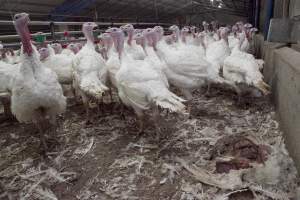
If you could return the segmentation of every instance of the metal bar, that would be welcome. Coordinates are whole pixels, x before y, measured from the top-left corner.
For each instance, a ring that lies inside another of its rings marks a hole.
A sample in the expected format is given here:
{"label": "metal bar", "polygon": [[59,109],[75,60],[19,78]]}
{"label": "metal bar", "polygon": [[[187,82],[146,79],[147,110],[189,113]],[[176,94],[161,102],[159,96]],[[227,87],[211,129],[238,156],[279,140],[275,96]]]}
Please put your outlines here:
{"label": "metal bar", "polygon": [[50,24],[50,29],[51,33],[50,31],[52,39],[53,40],[55,40],[56,36],[55,38],[55,27],[52,21]]}
{"label": "metal bar", "polygon": [[259,23],[260,9],[260,0],[255,0],[255,27],[259,29]]}
{"label": "metal bar", "polygon": [[270,22],[273,16],[274,2],[274,0],[268,0],[267,3],[267,16],[265,20],[264,34],[264,38],[267,39],[269,34],[269,32]]}
{"label": "metal bar", "polygon": [[20,4],[25,6],[29,5],[27,6],[32,6],[47,7],[51,7],[51,8],[56,6],[56,4],[46,4],[42,3],[28,2],[25,1],[24,3],[24,1],[22,2],[14,0],[9,0],[9,4],[11,5],[14,4],[18,4],[18,5]]}
{"label": "metal bar", "polygon": [[[34,45],[44,44],[59,43],[66,43],[75,42],[86,41],[86,39],[75,39],[73,40],[54,40],[56,41],[50,40],[50,41],[48,40],[43,43],[35,42]],[[16,47],[20,47],[21,45],[21,43],[19,42],[15,43],[2,43],[3,47],[5,48]]]}
{"label": "metal bar", "polygon": [[[60,22],[42,21],[31,21],[30,20],[29,25],[43,25],[48,26],[52,23],[55,25],[81,25],[85,22]],[[165,23],[156,23],[140,22],[138,23],[134,22],[130,24],[137,25],[135,24],[144,25],[149,25],[149,26],[158,24],[159,25],[163,26],[165,25],[167,26],[171,24]],[[0,25],[13,25],[13,21],[4,20],[0,20]],[[97,25],[102,26],[109,26],[112,24],[111,22],[95,22]],[[128,23],[113,23],[115,25],[118,26],[124,25],[129,23],[131,22],[126,22]]]}
{"label": "metal bar", "polygon": [[[0,40],[9,39],[18,39],[19,37],[19,35],[0,35]],[[53,33],[52,32],[46,33],[37,33],[31,34],[31,36],[35,36],[39,35],[46,36],[46,37],[49,36],[53,36]],[[82,31],[69,31],[67,32],[71,35],[78,35],[83,34]],[[62,35],[64,35],[65,32],[54,32],[55,36]],[[96,33],[101,33],[101,31],[99,30],[96,30],[92,32]]]}
{"label": "metal bar", "polygon": [[[30,13],[30,16],[47,17],[48,19],[49,15],[48,13],[43,13],[37,12],[27,11],[23,10],[23,12],[27,12]],[[85,18],[89,18],[89,16],[79,15],[52,15],[53,16],[62,16],[68,18],[81,18],[79,19]],[[22,10],[11,10],[11,12],[10,12],[6,10],[0,9],[0,14],[5,14],[9,15],[9,18],[12,12],[13,14],[22,12]]]}

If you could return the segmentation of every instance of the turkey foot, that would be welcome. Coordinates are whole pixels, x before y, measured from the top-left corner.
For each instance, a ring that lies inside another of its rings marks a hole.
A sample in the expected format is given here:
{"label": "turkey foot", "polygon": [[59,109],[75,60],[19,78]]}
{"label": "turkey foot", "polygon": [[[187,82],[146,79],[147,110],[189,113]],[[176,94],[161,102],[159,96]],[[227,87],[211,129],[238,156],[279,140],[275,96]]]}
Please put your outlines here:
{"label": "turkey foot", "polygon": [[125,114],[125,108],[124,104],[121,103],[119,106],[120,106],[120,117],[123,121],[124,120],[126,119]]}
{"label": "turkey foot", "polygon": [[208,82],[206,92],[204,94],[205,97],[210,97],[210,94],[211,84],[209,83]]}
{"label": "turkey foot", "polygon": [[92,118],[90,111],[89,104],[87,103],[85,103],[86,115],[85,125],[87,126],[93,123]]}
{"label": "turkey foot", "polygon": [[1,101],[2,102],[4,110],[4,117],[0,119],[0,122],[5,121],[14,121],[15,119],[15,117],[13,115],[11,111],[11,107],[10,109],[11,105],[9,97],[8,99],[6,98],[1,98],[0,102]]}
{"label": "turkey foot", "polygon": [[138,121],[138,128],[139,126],[138,131],[138,137],[140,137],[144,132],[145,125],[144,122],[144,114],[142,110],[136,109],[135,111],[137,115]]}
{"label": "turkey foot", "polygon": [[144,119],[142,118],[138,120],[139,126],[138,132],[138,136],[141,136],[144,132]]}
{"label": "turkey foot", "polygon": [[156,135],[155,139],[156,141],[160,141],[162,130],[161,132],[160,125],[160,117],[159,110],[157,106],[154,107],[153,117],[155,125],[155,129]]}

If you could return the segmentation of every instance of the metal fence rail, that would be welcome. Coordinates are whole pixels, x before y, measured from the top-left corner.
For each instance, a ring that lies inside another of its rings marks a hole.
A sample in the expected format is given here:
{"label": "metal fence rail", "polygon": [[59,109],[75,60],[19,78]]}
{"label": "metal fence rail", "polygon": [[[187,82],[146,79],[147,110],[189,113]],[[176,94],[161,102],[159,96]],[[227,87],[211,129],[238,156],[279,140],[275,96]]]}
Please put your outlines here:
{"label": "metal fence rail", "polygon": [[[50,37],[53,42],[70,42],[70,40],[56,40],[57,36],[62,36],[66,33],[65,32],[57,31],[55,31],[55,26],[81,26],[81,25],[86,22],[64,22],[44,21],[30,21],[29,24],[31,26],[48,26],[50,32],[42,33],[35,33],[30,35],[34,36],[41,35],[43,36]],[[164,23],[159,23],[137,22],[130,23],[130,22],[125,23],[103,22],[95,22],[98,26],[103,28],[103,29],[98,29],[93,32],[98,33],[100,33],[104,31],[104,28],[110,27],[115,26],[120,26],[125,25],[129,23],[135,26],[154,26],[159,25],[165,27],[169,26],[172,24]],[[11,40],[19,40],[19,35],[13,34],[15,35],[0,35],[0,41]],[[4,20],[0,20],[0,26],[2,25],[3,26],[14,25],[13,21]],[[20,44],[16,42],[12,42],[14,43],[3,43],[4,48],[5,47],[16,47],[20,46]],[[82,31],[67,31],[69,35],[82,35]]]}
{"label": "metal fence rail", "polygon": [[[164,23],[157,23],[139,22],[134,22],[130,23],[131,22],[126,23],[122,23],[106,22],[95,22],[97,25],[102,26],[109,26],[113,25],[118,26],[124,25],[129,23],[134,25],[149,25],[149,26],[154,25],[158,25],[165,26],[170,25],[172,24]],[[46,21],[31,21],[30,20],[29,25],[44,25],[49,26],[53,24],[54,25],[60,26],[61,25],[81,25],[86,22],[64,22]],[[4,20],[0,20],[0,25],[12,25],[15,23],[12,21]]]}

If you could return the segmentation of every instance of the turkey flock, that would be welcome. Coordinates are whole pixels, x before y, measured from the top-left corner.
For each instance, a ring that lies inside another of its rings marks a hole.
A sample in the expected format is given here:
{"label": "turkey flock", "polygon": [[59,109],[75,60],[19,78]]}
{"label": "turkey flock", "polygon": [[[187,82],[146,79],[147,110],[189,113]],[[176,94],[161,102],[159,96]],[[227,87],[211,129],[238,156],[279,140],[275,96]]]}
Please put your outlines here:
{"label": "turkey flock", "polygon": [[211,84],[217,84],[232,89],[241,98],[245,90],[252,90],[254,95],[268,95],[270,87],[263,81],[262,69],[264,61],[256,59],[251,55],[253,37],[257,29],[253,28],[251,24],[239,22],[232,26],[219,27],[215,21],[210,24],[203,22],[203,32],[193,26],[180,28],[174,25],[169,28],[171,35],[165,35],[163,27],[157,26],[145,29],[136,29],[130,24],[119,27],[112,27],[108,29],[98,37],[100,42],[96,43],[92,32],[98,25],[93,22],[83,23],[82,30],[86,40],[86,44],[76,43],[70,43],[63,49],[60,43],[48,44],[38,48],[33,44],[28,27],[29,17],[27,13],[21,13],[14,16],[14,22],[15,28],[21,39],[21,49],[15,52],[11,51],[5,51],[1,45],[2,53],[0,64],[0,97],[7,117],[13,116],[21,123],[32,123],[38,128],[41,139],[41,144],[47,149],[45,135],[56,128],[49,128],[57,126],[57,117],[61,115],[66,111],[67,99],[64,94],[63,85],[71,85],[75,100],[81,102],[86,111],[86,123],[91,123],[92,115],[90,107],[92,102],[101,105],[106,94],[113,102],[112,91],[117,91],[121,114],[125,106],[133,109],[138,118],[139,134],[144,131],[145,112],[153,114],[155,128],[159,134],[158,117],[161,111],[173,112],[186,115],[191,111],[191,101],[193,97],[193,90],[206,86],[209,88]]}

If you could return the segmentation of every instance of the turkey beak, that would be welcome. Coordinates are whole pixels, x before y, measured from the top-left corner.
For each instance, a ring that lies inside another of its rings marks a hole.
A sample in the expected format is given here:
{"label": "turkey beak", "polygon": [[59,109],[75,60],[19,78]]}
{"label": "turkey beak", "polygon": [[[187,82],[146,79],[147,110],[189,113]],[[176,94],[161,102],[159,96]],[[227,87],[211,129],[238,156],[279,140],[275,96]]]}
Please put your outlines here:
{"label": "turkey beak", "polygon": [[271,87],[263,81],[261,81],[256,84],[258,85],[256,85],[259,90],[265,95],[267,95],[271,93],[270,91]]}
{"label": "turkey beak", "polygon": [[99,26],[95,23],[92,24],[93,29],[97,28]]}

